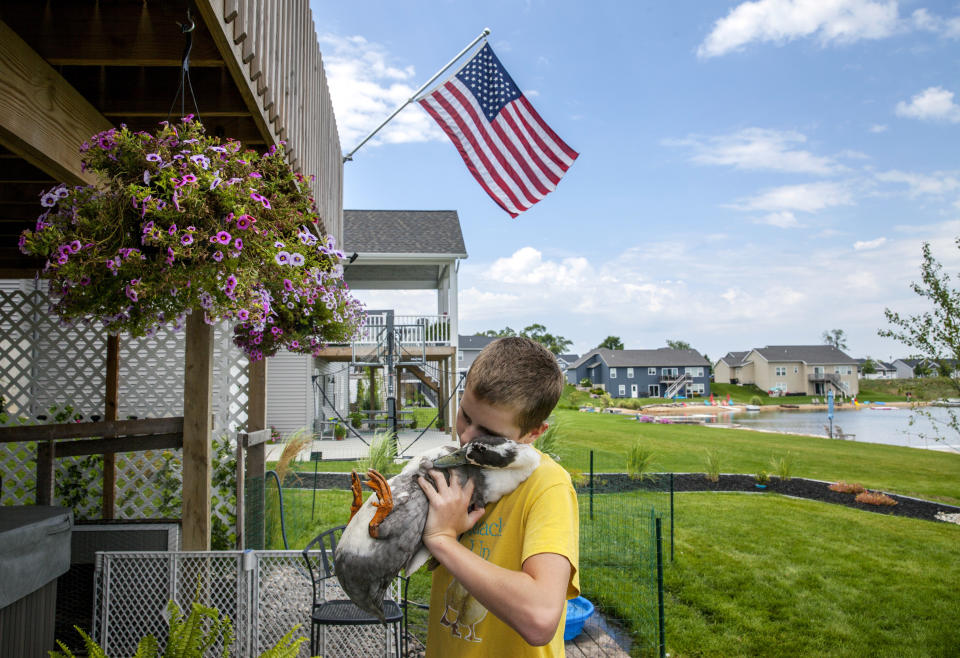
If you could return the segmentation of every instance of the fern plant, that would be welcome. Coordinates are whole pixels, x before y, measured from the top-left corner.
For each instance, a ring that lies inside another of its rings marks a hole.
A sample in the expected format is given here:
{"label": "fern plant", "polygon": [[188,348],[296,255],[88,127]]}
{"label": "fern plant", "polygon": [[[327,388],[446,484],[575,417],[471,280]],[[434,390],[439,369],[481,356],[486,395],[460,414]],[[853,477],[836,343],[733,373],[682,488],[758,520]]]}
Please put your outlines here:
{"label": "fern plant", "polygon": [[[168,603],[169,634],[165,649],[160,654],[158,641],[153,636],[147,635],[141,639],[133,658],[203,658],[207,650],[219,643],[221,647],[220,656],[228,658],[235,638],[230,617],[221,614],[215,607],[202,605],[196,599],[191,605],[190,613],[185,617],[174,601]],[[293,638],[300,625],[296,625],[271,648],[262,654],[259,658],[295,658],[299,653],[299,646],[307,641],[306,637]],[[81,629],[75,626],[84,641],[84,651],[87,658],[109,658],[103,649]],[[64,643],[58,640],[57,644],[62,651],[50,651],[50,658],[78,658]],[[200,587],[198,582],[197,599],[200,593]]]}

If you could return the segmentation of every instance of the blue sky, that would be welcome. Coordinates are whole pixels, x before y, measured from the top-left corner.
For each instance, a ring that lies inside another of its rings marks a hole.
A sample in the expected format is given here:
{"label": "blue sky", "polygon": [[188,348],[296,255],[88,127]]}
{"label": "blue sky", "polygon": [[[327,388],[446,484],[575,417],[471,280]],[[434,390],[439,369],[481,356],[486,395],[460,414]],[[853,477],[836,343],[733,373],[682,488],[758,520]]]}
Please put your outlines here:
{"label": "blue sky", "polygon": [[[573,342],[572,351],[584,353],[612,333],[634,350],[664,346],[667,339],[683,339],[715,360],[728,351],[774,344],[815,344],[827,328],[846,331],[851,356],[904,357],[908,350],[877,336],[886,306],[908,314],[924,308],[908,285],[919,277],[921,243],[928,240],[948,271],[956,273],[960,254],[953,242],[960,233],[960,170],[956,158],[960,116],[960,6],[954,3],[821,0],[626,2],[332,2],[311,1],[345,153],[484,28],[491,27],[490,43],[516,82],[558,134],[581,154],[554,193],[514,220],[493,203],[468,173],[454,147],[419,107],[411,106],[345,166],[345,208],[454,209],[459,213],[469,256],[460,266],[460,333],[540,322]],[[423,293],[361,293],[371,306],[407,312],[436,312],[435,296]]]}

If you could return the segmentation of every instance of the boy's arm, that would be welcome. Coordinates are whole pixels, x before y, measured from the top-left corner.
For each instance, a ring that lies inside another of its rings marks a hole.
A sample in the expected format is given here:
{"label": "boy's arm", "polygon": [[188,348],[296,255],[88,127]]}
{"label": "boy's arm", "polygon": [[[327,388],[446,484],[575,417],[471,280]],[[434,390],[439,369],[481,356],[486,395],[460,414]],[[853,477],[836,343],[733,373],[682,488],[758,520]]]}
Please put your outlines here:
{"label": "boy's arm", "polygon": [[431,503],[423,536],[424,543],[431,553],[480,604],[514,629],[532,646],[548,644],[554,636],[562,615],[572,566],[565,556],[552,553],[542,553],[531,556],[522,563],[521,571],[513,571],[488,562],[458,542],[458,536],[473,526],[485,512],[482,508],[465,514],[473,489],[472,481],[461,487],[455,477],[448,483],[438,471],[430,471],[437,488],[421,477],[420,485]]}

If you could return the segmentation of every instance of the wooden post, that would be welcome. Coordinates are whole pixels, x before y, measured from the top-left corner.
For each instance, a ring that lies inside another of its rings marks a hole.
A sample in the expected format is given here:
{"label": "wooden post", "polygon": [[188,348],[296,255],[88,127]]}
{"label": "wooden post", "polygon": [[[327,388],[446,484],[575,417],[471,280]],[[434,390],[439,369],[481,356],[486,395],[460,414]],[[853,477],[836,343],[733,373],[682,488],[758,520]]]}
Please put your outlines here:
{"label": "wooden post", "polygon": [[451,438],[455,438],[456,416],[456,384],[457,382],[455,357],[447,357],[448,367],[447,365],[448,379],[448,394],[450,397],[448,404],[448,415],[450,419],[450,432]]}
{"label": "wooden post", "polygon": [[[264,548],[265,518],[263,512],[265,508],[264,483],[265,477],[265,443],[261,442],[246,449],[245,481],[251,484],[250,488],[251,498],[243,501],[244,506],[248,504],[259,512],[258,516],[245,513],[244,547]],[[267,429],[267,362],[265,358],[258,361],[250,361],[248,365],[247,433]],[[241,503],[238,497],[238,509]],[[254,500],[255,495],[259,500]]]}
{"label": "wooden post", "polygon": [[[119,337],[115,335],[109,335],[107,341],[104,421],[118,421],[119,354]],[[102,519],[113,519],[115,515],[115,496],[116,466],[115,453],[104,453],[103,460],[102,507]]]}
{"label": "wooden post", "polygon": [[182,525],[183,551],[210,551],[211,533],[211,435],[213,328],[205,323],[203,311],[196,309],[187,317],[184,381],[183,479]]}
{"label": "wooden post", "polygon": [[52,505],[54,498],[54,441],[37,442],[37,456],[36,465],[37,469],[36,482],[36,505]]}
{"label": "wooden post", "polygon": [[449,431],[447,420],[447,411],[445,403],[447,392],[446,393],[447,383],[445,372],[445,362],[441,359],[437,361],[438,385],[439,389],[437,403],[438,419],[440,423],[444,425],[445,430]]}

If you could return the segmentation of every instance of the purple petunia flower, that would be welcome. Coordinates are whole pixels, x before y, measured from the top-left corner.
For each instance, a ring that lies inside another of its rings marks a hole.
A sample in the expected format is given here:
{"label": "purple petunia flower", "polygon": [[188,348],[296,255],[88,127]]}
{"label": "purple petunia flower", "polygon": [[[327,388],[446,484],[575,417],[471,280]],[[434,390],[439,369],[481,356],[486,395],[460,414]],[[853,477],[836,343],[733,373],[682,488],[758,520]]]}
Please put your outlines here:
{"label": "purple petunia flower", "polygon": [[191,174],[187,174],[185,175],[184,175],[182,180],[182,184],[194,183],[197,181],[197,177],[195,175]]}
{"label": "purple petunia flower", "polygon": [[299,341],[295,340],[292,340],[290,344],[291,348],[295,349],[299,349],[300,345]]}
{"label": "purple petunia flower", "polygon": [[213,258],[217,263],[221,262],[223,258],[223,254],[218,251],[213,254]]}
{"label": "purple petunia flower", "polygon": [[243,247],[243,243],[241,238],[236,238],[234,242],[234,245],[237,251],[242,251]]}
{"label": "purple petunia flower", "polygon": [[209,158],[202,154],[198,154],[190,157],[191,161],[206,170],[209,166]]}
{"label": "purple petunia flower", "polygon": [[248,320],[249,316],[249,312],[245,309],[239,309],[236,314],[239,321],[244,321]]}
{"label": "purple petunia flower", "polygon": [[221,181],[220,177],[215,177],[211,183],[209,190],[213,190],[220,185]]}
{"label": "purple petunia flower", "polygon": [[151,153],[146,155],[146,160],[150,162],[162,162],[162,159],[160,155],[156,153]]}
{"label": "purple petunia flower", "polygon": [[242,214],[237,219],[237,225],[238,229],[242,230],[246,230],[255,222],[255,218],[247,214]]}
{"label": "purple petunia flower", "polygon": [[52,192],[46,192],[41,198],[41,205],[44,207],[52,207],[56,204],[57,200],[57,196]]}
{"label": "purple petunia flower", "polygon": [[225,231],[219,231],[216,237],[217,241],[222,244],[228,244],[231,240],[231,236],[229,232]]}
{"label": "purple petunia flower", "polygon": [[258,172],[254,171],[248,175],[252,178],[258,179],[262,178],[262,175]]}
{"label": "purple petunia flower", "polygon": [[294,266],[299,267],[303,265],[305,261],[305,259],[303,255],[299,253],[292,253],[291,256],[291,264]]}
{"label": "purple petunia flower", "polygon": [[128,284],[125,289],[126,296],[132,301],[134,302],[138,301],[138,296],[136,291],[133,286]]}
{"label": "purple petunia flower", "polygon": [[177,228],[176,224],[172,224],[169,228],[168,230],[168,234],[172,236],[172,235],[176,234],[177,230]]}
{"label": "purple petunia flower", "polygon": [[81,250],[82,246],[79,240],[74,240],[69,244],[69,248],[72,253],[76,253]]}
{"label": "purple petunia flower", "polygon": [[279,251],[275,256],[275,261],[280,265],[284,265],[288,264],[290,258],[290,254],[285,251]]}
{"label": "purple petunia flower", "polygon": [[288,291],[293,291],[294,287],[292,282],[288,279],[284,278],[283,281],[284,288]]}
{"label": "purple petunia flower", "polygon": [[180,239],[181,244],[185,246],[189,245],[193,243],[194,239],[192,235],[188,233],[188,234],[183,235]]}
{"label": "purple petunia flower", "polygon": [[172,248],[168,247],[167,252],[166,263],[169,265],[173,265],[175,258],[175,253]]}
{"label": "purple petunia flower", "polygon": [[199,302],[202,308],[207,309],[211,308],[213,304],[212,296],[209,293],[205,292],[200,295]]}
{"label": "purple petunia flower", "polygon": [[235,276],[230,274],[227,278],[225,285],[229,288],[234,288],[237,284],[237,280]]}
{"label": "purple petunia flower", "polygon": [[149,185],[152,178],[151,174],[148,170],[144,170],[143,175],[143,181],[145,185]]}

